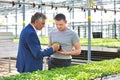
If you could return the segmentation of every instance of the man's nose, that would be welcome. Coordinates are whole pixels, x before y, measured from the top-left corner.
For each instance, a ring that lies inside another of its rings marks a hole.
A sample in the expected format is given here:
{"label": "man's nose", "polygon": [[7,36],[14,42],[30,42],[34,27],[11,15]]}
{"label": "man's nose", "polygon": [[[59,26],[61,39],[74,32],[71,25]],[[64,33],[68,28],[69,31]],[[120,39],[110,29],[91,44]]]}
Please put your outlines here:
{"label": "man's nose", "polygon": [[58,25],[58,28],[62,27]]}

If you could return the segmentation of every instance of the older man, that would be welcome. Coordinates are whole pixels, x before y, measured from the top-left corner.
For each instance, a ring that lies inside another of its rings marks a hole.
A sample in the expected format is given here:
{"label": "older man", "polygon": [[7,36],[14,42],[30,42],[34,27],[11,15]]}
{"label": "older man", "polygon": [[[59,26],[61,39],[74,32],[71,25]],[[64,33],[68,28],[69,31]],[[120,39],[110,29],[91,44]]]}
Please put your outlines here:
{"label": "older man", "polygon": [[16,65],[18,72],[22,73],[25,72],[30,72],[38,70],[42,70],[43,58],[44,56],[48,56],[52,54],[57,51],[58,51],[59,47],[59,45],[58,44],[54,44],[54,45],[48,48],[43,50],[41,49],[41,45],[39,39],[37,35],[37,30],[41,30],[44,26],[45,24],[46,16],[44,14],[37,12],[31,17],[31,23],[26,26],[22,31],[20,37],[18,52]]}

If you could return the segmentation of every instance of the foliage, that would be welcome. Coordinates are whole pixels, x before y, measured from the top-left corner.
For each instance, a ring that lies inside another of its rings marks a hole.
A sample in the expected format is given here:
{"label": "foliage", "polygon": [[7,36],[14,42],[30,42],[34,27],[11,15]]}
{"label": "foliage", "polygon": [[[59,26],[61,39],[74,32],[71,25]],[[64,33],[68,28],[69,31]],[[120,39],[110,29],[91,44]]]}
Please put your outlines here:
{"label": "foliage", "polygon": [[48,37],[41,36],[39,39],[40,39],[40,43],[46,45],[48,44]]}
{"label": "foliage", "polygon": [[[96,38],[98,39],[92,38],[91,41],[91,45],[94,46],[98,46],[107,47],[116,48],[120,48],[120,44],[119,46],[120,42],[120,39],[115,39],[101,38]],[[80,42],[82,46],[87,46],[88,44],[88,39],[86,38],[80,38]],[[44,43],[42,44],[46,43],[47,45],[47,39],[48,41],[47,37],[44,38],[43,36],[41,39],[41,43]],[[45,41],[46,41],[46,42],[45,43]]]}
{"label": "foliage", "polygon": [[[91,40],[91,44],[92,46],[96,46],[109,47],[118,48],[119,47],[120,49],[120,44],[119,46],[120,42],[120,39],[116,39],[102,38],[92,38]],[[84,38],[80,38],[80,41],[81,45],[85,46],[88,45],[88,39],[86,38],[87,39]]]}
{"label": "foliage", "polygon": [[[92,38],[91,41],[91,45],[94,46],[98,46],[107,47],[116,48],[120,48],[120,44],[119,46],[120,42],[120,39],[116,39],[104,38]],[[47,45],[48,43],[48,37],[42,36],[38,39],[40,39],[41,44]],[[88,44],[88,39],[86,38],[80,38],[80,42],[82,46],[87,46]],[[19,41],[18,37],[17,40],[15,37],[14,42],[18,42]]]}
{"label": "foliage", "polygon": [[2,80],[92,80],[96,78],[106,76],[108,75],[120,73],[120,60],[119,58],[115,58],[117,59],[108,60],[93,62],[88,63],[84,64],[77,65],[71,66],[64,68],[65,67],[61,68],[58,68],[50,70],[38,71],[37,71],[30,73],[23,73],[18,75],[14,75],[9,77],[4,77],[0,78]]}
{"label": "foliage", "polygon": [[50,44],[52,45],[56,44],[60,45],[60,43],[56,41]]}

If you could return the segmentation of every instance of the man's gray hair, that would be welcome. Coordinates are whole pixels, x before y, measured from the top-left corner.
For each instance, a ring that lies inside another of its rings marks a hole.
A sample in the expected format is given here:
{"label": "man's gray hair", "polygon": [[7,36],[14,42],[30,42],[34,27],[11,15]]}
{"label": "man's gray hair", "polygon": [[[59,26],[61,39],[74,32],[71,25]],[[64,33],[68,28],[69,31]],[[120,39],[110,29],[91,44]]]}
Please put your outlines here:
{"label": "man's gray hair", "polygon": [[31,17],[31,23],[33,23],[37,20],[42,20],[46,19],[46,17],[43,13],[37,12]]}

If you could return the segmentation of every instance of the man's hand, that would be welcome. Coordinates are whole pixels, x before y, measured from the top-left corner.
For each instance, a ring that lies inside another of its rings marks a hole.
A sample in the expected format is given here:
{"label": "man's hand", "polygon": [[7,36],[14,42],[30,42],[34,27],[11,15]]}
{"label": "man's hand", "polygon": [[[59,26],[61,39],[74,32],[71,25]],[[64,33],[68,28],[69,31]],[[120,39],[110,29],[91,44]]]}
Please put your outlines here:
{"label": "man's hand", "polygon": [[64,49],[60,50],[62,51],[58,51],[59,54],[68,55],[69,55],[67,51]]}
{"label": "man's hand", "polygon": [[60,47],[60,45],[58,44],[53,44],[52,46],[54,50],[54,51],[58,51]]}

